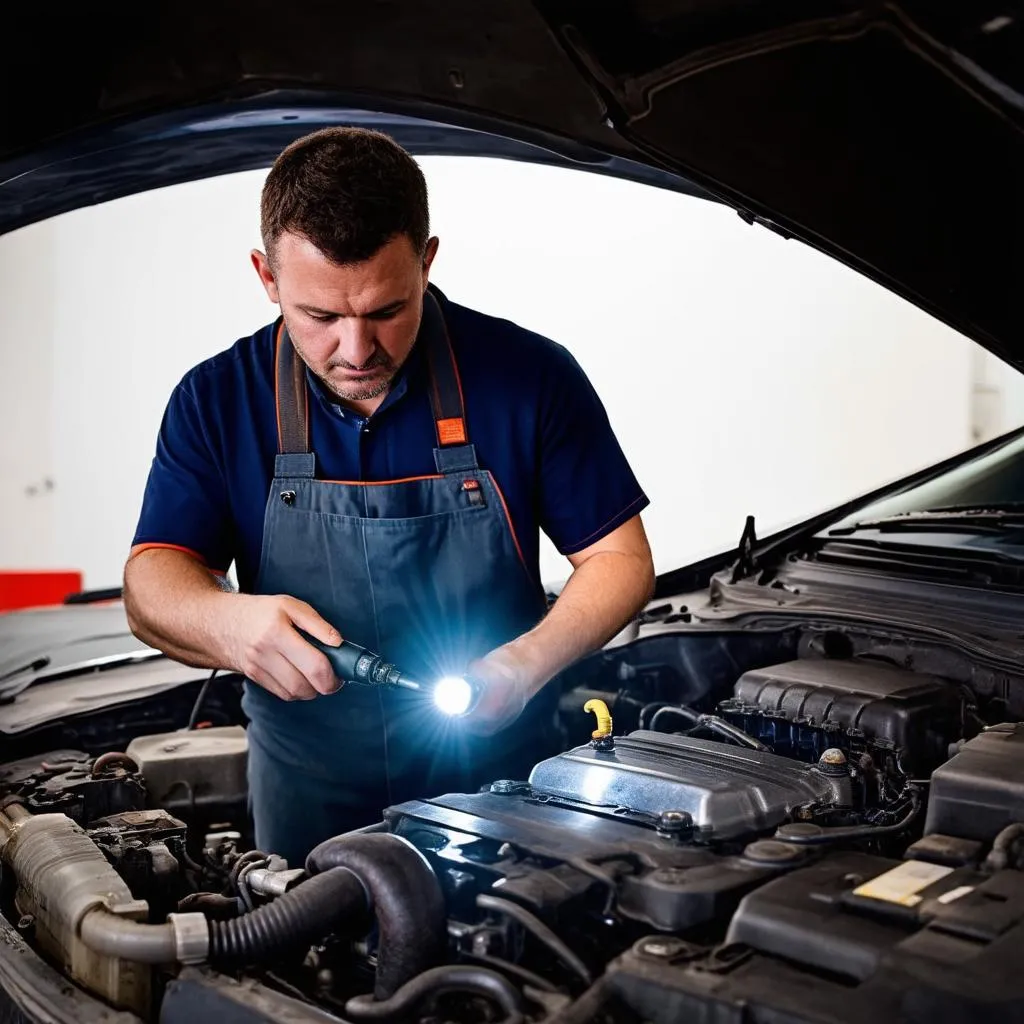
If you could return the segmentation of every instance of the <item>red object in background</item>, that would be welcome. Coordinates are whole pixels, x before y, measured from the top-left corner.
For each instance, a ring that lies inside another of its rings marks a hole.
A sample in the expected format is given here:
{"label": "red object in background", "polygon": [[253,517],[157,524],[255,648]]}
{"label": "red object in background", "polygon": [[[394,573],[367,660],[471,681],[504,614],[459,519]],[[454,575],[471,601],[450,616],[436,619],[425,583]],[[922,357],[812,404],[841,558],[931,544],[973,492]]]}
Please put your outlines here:
{"label": "red object in background", "polygon": [[64,571],[30,572],[4,571],[0,569],[0,612],[23,608],[58,604],[62,604],[67,596],[82,591],[83,577],[81,572]]}

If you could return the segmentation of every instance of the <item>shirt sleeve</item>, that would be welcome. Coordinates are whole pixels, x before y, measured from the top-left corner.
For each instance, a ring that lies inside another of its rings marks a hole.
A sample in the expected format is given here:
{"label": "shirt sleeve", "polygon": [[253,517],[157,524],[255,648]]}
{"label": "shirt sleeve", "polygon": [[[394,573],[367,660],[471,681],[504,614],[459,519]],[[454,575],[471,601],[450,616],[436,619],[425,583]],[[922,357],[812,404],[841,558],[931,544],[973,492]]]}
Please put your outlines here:
{"label": "shirt sleeve", "polygon": [[230,509],[224,475],[209,442],[196,397],[187,376],[172,392],[159,431],[155,453],[144,493],[142,507],[132,547],[132,555],[148,548],[161,547],[182,550],[197,557],[215,573],[226,572],[234,558]]}
{"label": "shirt sleeve", "polygon": [[540,525],[561,554],[568,556],[590,546],[639,513],[649,503],[628,462],[615,435],[602,402],[581,367],[566,349],[558,347],[549,373],[545,374],[540,411]]}

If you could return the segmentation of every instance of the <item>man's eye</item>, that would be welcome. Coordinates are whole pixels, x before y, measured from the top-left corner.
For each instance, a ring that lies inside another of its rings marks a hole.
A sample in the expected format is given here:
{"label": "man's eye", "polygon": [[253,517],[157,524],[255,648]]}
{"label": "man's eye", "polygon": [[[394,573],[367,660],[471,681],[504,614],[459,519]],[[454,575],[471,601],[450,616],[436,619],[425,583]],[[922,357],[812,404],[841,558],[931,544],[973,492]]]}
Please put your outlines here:
{"label": "man's eye", "polygon": [[314,320],[320,322],[330,322],[336,318],[334,314],[326,314],[322,315],[312,314],[307,314]]}
{"label": "man's eye", "polygon": [[372,320],[376,321],[393,319],[398,315],[399,311],[397,308],[393,310],[388,310],[367,314],[366,318]]}

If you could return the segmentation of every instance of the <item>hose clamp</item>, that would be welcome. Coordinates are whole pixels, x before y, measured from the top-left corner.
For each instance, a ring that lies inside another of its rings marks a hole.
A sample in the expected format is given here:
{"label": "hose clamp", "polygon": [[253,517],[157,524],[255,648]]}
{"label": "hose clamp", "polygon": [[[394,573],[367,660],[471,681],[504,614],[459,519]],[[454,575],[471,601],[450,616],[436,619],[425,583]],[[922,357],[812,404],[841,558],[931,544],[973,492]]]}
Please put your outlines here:
{"label": "hose clamp", "polygon": [[171,924],[175,940],[176,960],[183,964],[202,964],[208,959],[210,941],[209,926],[206,918],[202,913],[192,912],[180,914],[168,914],[168,922]]}

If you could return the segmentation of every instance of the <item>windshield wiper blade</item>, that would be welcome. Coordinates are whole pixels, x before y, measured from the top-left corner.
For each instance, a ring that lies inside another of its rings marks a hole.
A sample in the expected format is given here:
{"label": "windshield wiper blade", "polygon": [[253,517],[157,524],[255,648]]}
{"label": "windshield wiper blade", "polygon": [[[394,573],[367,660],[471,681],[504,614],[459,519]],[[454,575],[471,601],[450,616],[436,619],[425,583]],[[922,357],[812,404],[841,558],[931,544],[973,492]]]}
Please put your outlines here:
{"label": "windshield wiper blade", "polygon": [[953,507],[897,514],[872,520],[865,520],[843,527],[837,527],[828,531],[830,536],[846,536],[865,529],[886,532],[933,530],[939,532],[1000,533],[1010,529],[1024,527],[1024,506],[1014,508],[1006,507],[976,508],[966,507]]}
{"label": "windshield wiper blade", "polygon": [[1,684],[12,678],[31,672],[37,672],[43,669],[49,665],[51,660],[48,656],[42,656],[24,665],[18,667],[7,672],[0,676],[0,684]]}
{"label": "windshield wiper blade", "polygon": [[141,649],[132,651],[86,658],[79,661],[53,665],[53,671],[40,677],[40,673],[53,664],[51,657],[42,657],[7,673],[0,680],[0,701],[5,702],[12,700],[25,690],[36,683],[65,678],[140,662],[166,657],[163,652],[155,649]]}

